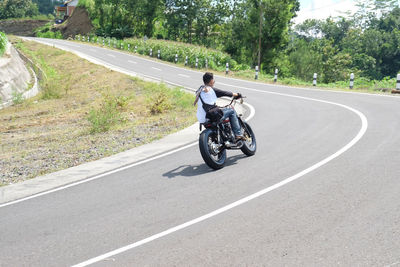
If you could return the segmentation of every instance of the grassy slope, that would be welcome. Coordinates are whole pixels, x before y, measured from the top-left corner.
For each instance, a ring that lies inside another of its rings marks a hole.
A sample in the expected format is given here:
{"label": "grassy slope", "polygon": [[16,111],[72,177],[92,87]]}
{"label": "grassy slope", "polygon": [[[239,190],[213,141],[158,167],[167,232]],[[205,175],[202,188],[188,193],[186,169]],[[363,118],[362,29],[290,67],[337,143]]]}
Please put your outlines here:
{"label": "grassy slope", "polygon": [[[12,183],[108,156],[154,140],[192,124],[195,120],[195,110],[192,106],[193,96],[176,89],[171,89],[163,85],[141,81],[88,62],[70,53],[32,42],[19,42],[18,47],[39,64],[49,78],[42,83],[43,92],[38,96],[22,103],[0,111],[0,144],[1,148],[0,159],[0,185]],[[117,111],[108,131],[104,132],[88,120],[89,114],[99,114],[104,109],[106,102],[113,102]],[[161,100],[161,110],[151,104]]]}
{"label": "grassy slope", "polygon": [[[318,89],[347,91],[368,93],[389,94],[396,86],[396,78],[386,79],[379,81],[375,80],[371,80],[364,78],[356,77],[354,83],[354,88],[349,90],[349,81],[342,81],[326,84],[318,82]],[[298,87],[316,88],[312,86],[312,80],[308,81],[304,81],[296,78],[286,78],[278,77],[278,81],[277,84]],[[242,70],[240,71],[230,71],[228,76],[251,81],[254,81],[255,71],[253,70]],[[258,82],[263,82],[269,84],[274,84],[273,80],[275,76],[261,73],[260,72]],[[211,71],[220,75],[225,75],[225,67],[221,66],[212,70],[203,68],[197,69],[200,71]],[[157,49],[153,49],[153,58],[149,58],[147,49],[145,55],[140,54],[138,48],[138,52],[134,55],[150,59],[157,60]],[[162,61],[167,64],[176,65],[168,60],[174,60],[174,57],[165,59],[165,53]],[[120,50],[120,45],[122,41],[118,39],[117,44],[115,49],[112,42],[110,49]],[[172,42],[168,41],[150,40],[155,43],[165,43],[166,47]],[[188,66],[184,66],[182,55],[179,59],[178,64],[180,67],[189,68]],[[130,52],[127,51],[127,44],[125,39],[124,42],[124,49],[126,53],[134,53],[132,45]],[[90,45],[101,46],[103,45],[98,45],[93,37],[92,37]],[[199,61],[200,66],[204,66],[203,62]],[[108,42],[106,42],[106,46],[108,47]],[[204,48],[203,52],[208,50]],[[186,44],[182,44],[183,47]],[[171,54],[175,55],[175,52]]]}

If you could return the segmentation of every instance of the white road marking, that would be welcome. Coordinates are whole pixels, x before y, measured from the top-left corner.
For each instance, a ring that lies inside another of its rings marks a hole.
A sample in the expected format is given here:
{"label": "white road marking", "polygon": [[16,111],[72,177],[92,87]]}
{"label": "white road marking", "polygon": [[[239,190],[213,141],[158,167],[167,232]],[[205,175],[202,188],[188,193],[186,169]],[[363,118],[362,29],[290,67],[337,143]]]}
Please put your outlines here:
{"label": "white road marking", "polygon": [[161,69],[154,67],[151,68],[158,71],[163,71]]}
{"label": "white road marking", "polygon": [[243,87],[240,88],[247,89],[269,94],[274,94],[289,97],[335,105],[346,109],[354,113],[360,117],[361,123],[361,128],[356,136],[347,144],[342,148],[330,156],[302,171],[275,184],[230,204],[204,215],[187,222],[171,228],[141,240],[128,245],[106,253],[83,262],[73,266],[74,267],[81,267],[90,265],[127,251],[145,244],[168,235],[218,215],[266,194],[270,192],[286,185],[321,167],[341,155],[355,145],[365,134],[368,128],[368,122],[366,116],[358,110],[342,104],[311,98],[279,93],[269,92]]}
{"label": "white road marking", "polygon": [[178,75],[186,78],[190,78],[190,76],[188,75],[182,74],[178,74]]}
{"label": "white road marking", "polygon": [[167,156],[186,149],[196,145],[198,144],[198,142],[194,142],[185,146],[157,156],[125,166],[93,177],[88,179],[83,180],[57,188],[37,194],[24,198],[3,204],[0,204],[0,208],[8,206],[22,202],[27,200],[36,198],[45,195],[59,191],[88,182],[98,179],[111,174],[143,164],[163,157]]}
{"label": "white road marking", "polygon": [[130,60],[128,60],[128,62],[133,64],[137,64],[137,62]]}
{"label": "white road marking", "polygon": [[117,56],[110,54],[106,54],[107,56],[115,58]]}
{"label": "white road marking", "polygon": [[[348,106],[333,102],[287,94],[266,91],[244,87],[229,85],[231,84],[223,84],[225,85],[252,91],[263,93],[272,94],[290,97],[313,101],[335,105],[352,111],[360,117],[362,125],[360,130],[356,136],[345,146],[330,156],[302,171],[292,176],[285,179],[280,182],[239,200],[233,203],[183,224],[171,228],[167,230],[144,239],[131,244],[112,251],[73,266],[86,266],[97,262],[150,242],[203,221],[220,214],[261,196],[269,192],[279,188],[298,179],[311,172],[321,167],[344,153],[361,140],[368,128],[368,121],[364,114],[359,111]],[[198,142],[194,143],[173,151],[154,157],[150,159],[117,169],[95,177],[49,191],[45,192],[23,199],[1,205],[0,207],[11,205],[20,202],[43,195],[58,191],[77,185],[103,177],[116,172],[142,164],[162,157],[185,149],[198,144]],[[159,80],[161,79],[149,76],[148,77]],[[258,84],[268,86],[268,84],[256,83]],[[303,88],[307,90],[312,90],[314,89]],[[376,96],[383,96],[381,95],[373,95]]]}
{"label": "white road marking", "polygon": [[94,49],[88,49],[93,52],[98,52]]}

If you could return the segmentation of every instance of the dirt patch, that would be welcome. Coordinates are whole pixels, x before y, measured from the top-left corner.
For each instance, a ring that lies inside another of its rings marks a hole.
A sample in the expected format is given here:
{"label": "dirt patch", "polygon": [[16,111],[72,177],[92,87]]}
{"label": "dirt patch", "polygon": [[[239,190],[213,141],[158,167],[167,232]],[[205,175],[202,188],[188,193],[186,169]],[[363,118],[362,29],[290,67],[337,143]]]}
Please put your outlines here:
{"label": "dirt patch", "polygon": [[64,23],[55,27],[55,30],[60,30],[64,38],[69,38],[69,37],[73,38],[74,36],[78,34],[85,35],[89,33],[93,30],[93,26],[89,17],[88,13],[84,8],[78,7],[74,10],[74,11],[70,18]]}
{"label": "dirt patch", "polygon": [[3,20],[1,21],[0,22],[0,31],[4,32],[7,34],[11,34],[19,36],[34,36],[34,31],[35,29],[43,26],[49,22],[49,20]]}

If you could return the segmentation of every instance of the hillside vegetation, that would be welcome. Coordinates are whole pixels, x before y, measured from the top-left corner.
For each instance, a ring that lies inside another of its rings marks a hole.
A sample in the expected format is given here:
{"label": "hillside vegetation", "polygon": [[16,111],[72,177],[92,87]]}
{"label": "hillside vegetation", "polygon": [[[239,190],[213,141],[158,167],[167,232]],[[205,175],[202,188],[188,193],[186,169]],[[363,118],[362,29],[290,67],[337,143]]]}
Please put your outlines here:
{"label": "hillside vegetation", "polygon": [[14,40],[14,45],[41,67],[47,78],[41,81],[42,91],[38,96],[0,111],[0,145],[2,149],[0,156],[0,186],[24,180],[98,159],[147,143],[195,123],[195,110],[193,106],[193,95],[185,92],[178,88],[170,88],[164,85],[142,81],[91,63],[67,52],[32,42],[23,42]]}
{"label": "hillside vegetation", "polygon": [[273,74],[275,69],[279,69],[279,78],[312,82],[314,72],[318,74],[318,83],[330,84],[348,81],[351,73],[355,74],[356,80],[362,78],[362,83],[394,78],[400,70],[400,9],[396,0],[355,0],[358,11],[351,15],[323,20],[309,20],[299,25],[292,25],[292,21],[299,9],[299,0],[260,1],[200,0],[189,1],[179,0],[135,1],[121,0],[117,2],[110,0],[81,0],[80,5],[88,10],[95,29],[93,33],[98,36],[115,38],[120,40],[133,38],[149,38],[169,40],[199,45],[225,52],[240,65],[240,69],[252,69],[259,64],[262,74]]}
{"label": "hillside vegetation", "polygon": [[2,32],[0,32],[0,57],[3,56],[4,52],[5,52],[6,46],[8,42],[6,35]]}

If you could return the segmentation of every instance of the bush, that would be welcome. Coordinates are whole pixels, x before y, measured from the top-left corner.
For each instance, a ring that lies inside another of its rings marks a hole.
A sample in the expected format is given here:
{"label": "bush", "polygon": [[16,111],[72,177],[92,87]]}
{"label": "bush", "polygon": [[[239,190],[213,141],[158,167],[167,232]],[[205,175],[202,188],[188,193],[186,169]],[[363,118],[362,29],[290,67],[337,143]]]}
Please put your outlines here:
{"label": "bush", "polygon": [[37,37],[44,38],[59,39],[63,39],[63,37],[60,31],[52,31],[53,25],[52,27],[52,23],[50,22],[43,26],[36,29],[35,32],[35,36]]}
{"label": "bush", "polygon": [[[136,45],[137,49],[137,53],[148,56],[151,48],[153,52],[153,57],[157,57],[157,51],[161,50],[161,59],[170,62],[175,62],[175,55],[178,54],[178,63],[185,63],[186,56],[188,56],[188,66],[195,67],[196,63],[196,57],[198,60],[198,68],[205,68],[207,58],[208,63],[208,68],[214,70],[221,71],[225,70],[226,63],[229,63],[230,70],[243,70],[250,69],[250,67],[243,64],[239,64],[228,54],[221,51],[206,48],[206,47],[171,41],[150,39],[145,41],[142,39],[131,38],[123,40],[119,40],[114,38],[106,38],[90,35],[90,40],[96,43],[98,38],[102,44],[103,39],[105,40],[105,44],[108,45],[109,40],[111,42],[111,46],[114,47],[114,43],[116,44],[116,48],[121,49],[121,44],[123,44],[123,49],[127,49],[129,44],[132,52]],[[86,36],[77,35],[76,39],[83,41],[83,37],[87,40]],[[98,30],[96,34],[107,35],[103,30]]]}
{"label": "bush", "polygon": [[8,42],[6,35],[2,32],[0,32],[0,57],[3,56],[4,53]]}
{"label": "bush", "polygon": [[106,95],[103,99],[102,103],[99,108],[92,108],[89,113],[88,120],[91,124],[90,133],[98,133],[107,131],[114,125],[119,121],[123,121],[123,117],[121,113],[126,106],[129,98],[123,97],[118,97]]}

